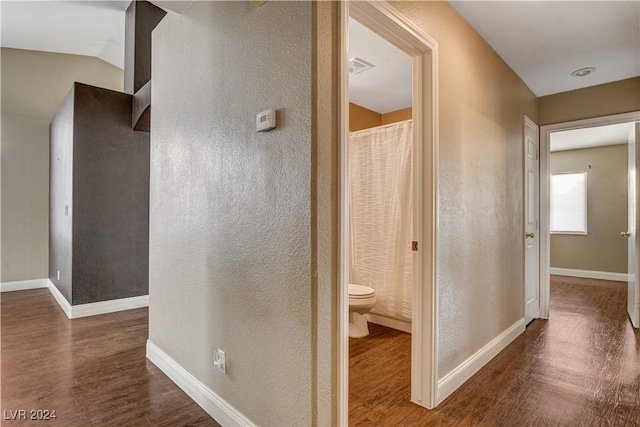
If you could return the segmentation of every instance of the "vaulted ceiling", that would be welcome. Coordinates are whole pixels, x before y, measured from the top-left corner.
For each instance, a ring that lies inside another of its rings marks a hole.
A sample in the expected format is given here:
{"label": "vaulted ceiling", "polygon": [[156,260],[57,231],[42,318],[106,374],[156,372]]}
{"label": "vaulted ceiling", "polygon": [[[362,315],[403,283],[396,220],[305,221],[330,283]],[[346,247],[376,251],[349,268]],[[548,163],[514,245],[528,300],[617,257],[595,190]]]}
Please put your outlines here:
{"label": "vaulted ceiling", "polygon": [[[120,68],[124,68],[124,37],[125,11],[132,0],[111,0],[57,1],[53,0],[41,1],[9,1],[1,0],[0,4],[1,24],[1,43],[2,47],[92,56],[97,57]],[[153,4],[166,10],[181,13],[190,5],[191,1],[185,0],[151,0]]]}
{"label": "vaulted ceiling", "polygon": [[124,13],[130,1],[1,1],[0,5],[1,11],[1,39],[3,47],[92,56],[97,57],[120,68],[124,67]]}
{"label": "vaulted ceiling", "polygon": [[[498,53],[523,80],[536,95],[541,96],[628,78],[640,75],[640,1],[609,1],[450,1],[452,5]],[[130,0],[117,1],[0,1],[2,46],[7,47],[95,56],[122,68],[124,44],[124,12]],[[406,67],[392,54],[387,54],[393,66],[363,73],[357,83],[362,94],[384,85],[386,92],[406,93]],[[387,105],[366,101],[376,111],[391,111],[407,101],[385,96],[377,98],[388,99]],[[189,1],[158,1],[152,3],[181,13],[189,5]],[[583,67],[596,67],[595,73],[583,77],[571,77],[570,72]],[[365,27],[362,31],[354,26],[357,43],[366,48],[368,35]],[[364,56],[373,56],[365,51]]]}

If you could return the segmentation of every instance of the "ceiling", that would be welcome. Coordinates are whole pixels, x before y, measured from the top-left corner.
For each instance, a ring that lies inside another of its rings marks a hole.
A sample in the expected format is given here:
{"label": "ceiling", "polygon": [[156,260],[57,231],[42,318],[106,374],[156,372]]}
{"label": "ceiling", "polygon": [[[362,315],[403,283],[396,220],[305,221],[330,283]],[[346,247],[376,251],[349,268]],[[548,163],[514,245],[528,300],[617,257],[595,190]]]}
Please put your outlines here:
{"label": "ceiling", "polygon": [[95,56],[120,68],[124,67],[124,13],[130,1],[4,1],[0,2],[1,14],[1,35],[2,47],[35,50],[62,53]]}
{"label": "ceiling", "polygon": [[[634,77],[640,76],[640,1],[451,1],[450,3],[522,79],[537,96],[542,96]],[[596,73],[583,77],[571,77],[570,72],[585,67],[596,67]]]}
{"label": "ceiling", "polygon": [[[132,0],[121,0],[103,1],[99,0],[65,1],[46,0],[42,1],[12,1],[0,0],[1,22],[1,43],[2,47],[92,56],[97,57],[120,68],[124,68],[124,47],[125,11]],[[184,12],[191,2],[187,0],[151,0],[156,6],[179,13]]]}
{"label": "ceiling", "polygon": [[381,114],[399,110],[412,106],[412,58],[355,20],[350,17],[349,24],[349,59],[358,58],[374,65],[374,67],[360,73],[349,73],[349,101]]}
{"label": "ceiling", "polygon": [[[640,1],[559,1],[450,1],[451,5],[469,22],[523,80],[537,96],[541,96],[628,78],[640,75]],[[124,11],[130,1],[2,1],[0,5],[2,18],[1,22],[2,46],[7,47],[95,56],[122,68],[124,60]],[[410,86],[411,66],[407,56],[352,19],[350,57],[359,57],[376,65],[370,70],[350,77],[353,102],[382,113],[410,106]],[[160,7],[182,13],[191,1],[159,1],[152,2]],[[571,77],[570,73],[576,69],[590,66],[597,67],[596,73],[583,77]]]}
{"label": "ceiling", "polygon": [[[462,16],[495,50],[537,96],[542,96],[640,76],[640,1],[449,1]],[[410,62],[404,63],[398,59],[404,54],[351,18],[350,23],[350,49],[349,58],[358,57],[375,64],[375,68],[357,75],[350,74],[350,98],[355,103],[380,113],[411,105]],[[571,72],[584,67],[596,67],[596,72],[583,77],[571,77]]]}
{"label": "ceiling", "polygon": [[625,144],[627,143],[629,135],[634,127],[634,123],[619,124],[587,128],[556,132],[550,133],[550,152],[587,148],[599,146]]}

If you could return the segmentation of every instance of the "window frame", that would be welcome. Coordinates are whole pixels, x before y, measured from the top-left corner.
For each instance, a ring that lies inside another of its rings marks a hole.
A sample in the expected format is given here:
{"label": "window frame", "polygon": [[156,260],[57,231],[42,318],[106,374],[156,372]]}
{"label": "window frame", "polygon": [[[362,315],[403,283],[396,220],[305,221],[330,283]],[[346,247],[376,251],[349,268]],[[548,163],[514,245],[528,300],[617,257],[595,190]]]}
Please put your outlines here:
{"label": "window frame", "polygon": [[[588,173],[585,169],[584,171],[567,171],[550,173],[550,192],[549,209],[550,207],[549,224],[550,234],[554,235],[581,235],[585,236],[588,235]],[[583,175],[584,177],[584,231],[553,231],[553,177],[558,175]]]}

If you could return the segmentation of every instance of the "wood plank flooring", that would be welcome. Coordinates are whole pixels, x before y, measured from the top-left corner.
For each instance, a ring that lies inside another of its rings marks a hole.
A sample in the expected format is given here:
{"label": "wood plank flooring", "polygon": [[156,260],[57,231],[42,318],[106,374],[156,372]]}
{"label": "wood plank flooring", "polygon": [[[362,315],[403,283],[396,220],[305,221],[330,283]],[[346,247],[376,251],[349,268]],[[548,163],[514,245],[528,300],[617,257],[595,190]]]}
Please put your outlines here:
{"label": "wood plank flooring", "polygon": [[[27,425],[72,427],[77,426],[132,426],[220,426],[145,357],[145,345],[148,334],[148,310],[145,308],[98,316],[68,320],[46,288],[38,290],[1,293],[1,308],[0,401],[1,405],[0,422],[2,426]],[[28,418],[31,410],[55,410],[57,419],[44,421],[12,420],[18,410],[26,410]]]}
{"label": "wood plank flooring", "polygon": [[410,334],[370,324],[371,336],[366,339],[350,339],[349,425],[357,426],[640,426],[640,333],[632,328],[626,313],[626,283],[552,276],[550,319],[533,321],[524,333],[434,410],[430,411],[410,403]]}

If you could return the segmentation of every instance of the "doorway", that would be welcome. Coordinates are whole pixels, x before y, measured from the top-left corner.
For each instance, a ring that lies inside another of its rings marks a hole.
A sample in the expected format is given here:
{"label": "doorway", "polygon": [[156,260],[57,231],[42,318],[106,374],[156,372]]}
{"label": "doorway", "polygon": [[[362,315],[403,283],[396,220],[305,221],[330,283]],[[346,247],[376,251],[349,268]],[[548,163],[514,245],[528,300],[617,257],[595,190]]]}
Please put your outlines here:
{"label": "doorway", "polygon": [[[586,273],[580,269],[571,269],[559,270],[552,268],[551,257],[551,232],[557,232],[561,235],[586,236],[588,225],[586,191],[589,180],[589,161],[583,168],[571,167],[572,171],[551,170],[552,138],[569,134],[604,127],[634,129],[634,135],[638,126],[632,123],[640,121],[640,112],[637,112],[545,126],[541,127],[540,202],[540,252],[541,256],[540,271],[540,318],[549,318],[550,296],[550,276],[552,272],[588,277],[628,281],[628,301],[630,316],[633,320],[633,309],[637,310],[638,304],[637,282],[633,271],[637,266],[637,256],[634,245],[638,239],[635,215],[629,215],[629,225],[619,224],[623,230],[607,231],[618,239],[625,237],[629,239],[627,271],[619,277],[597,271]],[[561,204],[557,204],[557,211],[552,222],[551,214],[552,186],[571,189],[573,196],[569,197],[569,192],[561,197],[573,204],[571,210],[583,210],[580,206],[584,206],[584,214],[568,222],[563,220]],[[629,152],[628,158],[634,162],[628,166],[628,175],[629,191],[627,196],[629,209],[633,208],[634,214],[637,200],[633,190],[638,177],[635,169],[635,161],[637,157],[637,151],[634,146]],[[626,136],[620,143],[629,143]],[[584,136],[578,139],[584,140]]]}
{"label": "doorway", "polygon": [[338,402],[339,424],[348,425],[349,343],[349,309],[350,249],[349,228],[350,224],[349,173],[349,62],[349,18],[353,19],[411,57],[412,81],[412,108],[411,112],[413,143],[412,172],[413,220],[413,260],[414,270],[412,287],[411,322],[411,401],[427,408],[434,408],[436,400],[435,392],[437,383],[436,360],[437,302],[436,265],[437,169],[437,140],[438,136],[437,117],[437,43],[403,17],[392,7],[383,2],[343,2],[341,6],[341,124],[341,203],[339,323],[339,355]]}
{"label": "doorway", "polygon": [[411,342],[413,277],[416,272],[416,257],[411,243],[418,240],[413,231],[416,222],[413,215],[415,172],[413,154],[414,142],[412,112],[412,70],[411,57],[351,17],[349,21],[349,239],[349,299],[350,303],[349,330],[349,422],[355,424],[367,422],[373,411],[384,414],[395,401],[408,399],[410,392]]}

